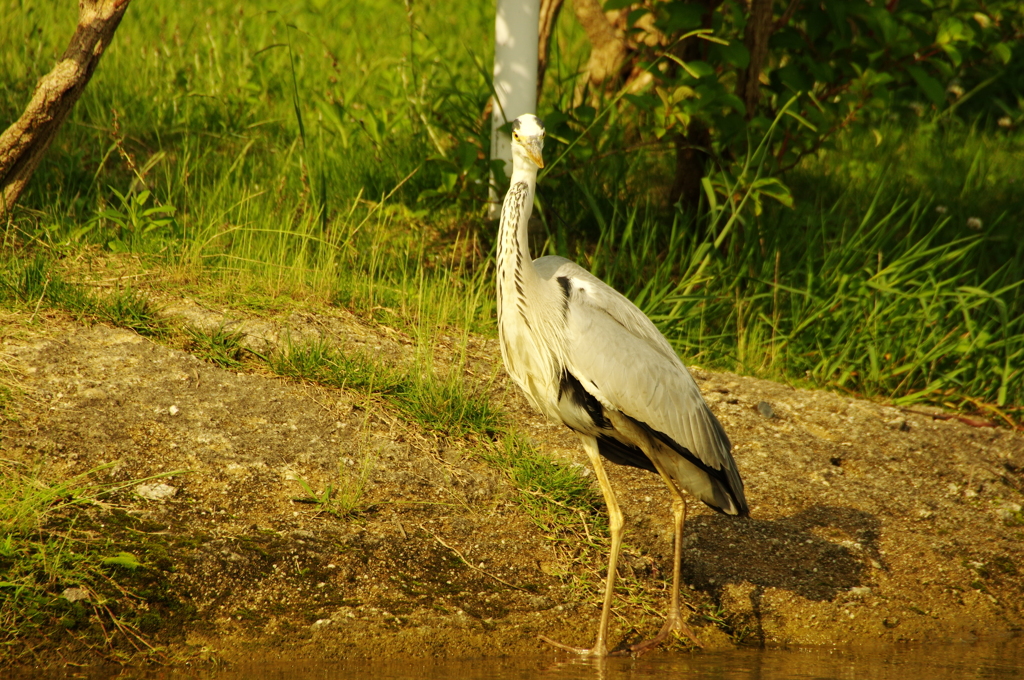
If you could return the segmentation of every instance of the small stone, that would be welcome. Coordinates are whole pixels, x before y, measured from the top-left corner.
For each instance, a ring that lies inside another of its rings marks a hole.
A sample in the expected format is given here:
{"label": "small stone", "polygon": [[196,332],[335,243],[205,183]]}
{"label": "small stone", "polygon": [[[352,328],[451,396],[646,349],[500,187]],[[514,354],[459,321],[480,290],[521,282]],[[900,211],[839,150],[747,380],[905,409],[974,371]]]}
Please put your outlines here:
{"label": "small stone", "polygon": [[887,421],[886,425],[891,428],[895,429],[902,432],[909,432],[911,428],[907,421],[903,418],[897,417],[897,418]]}
{"label": "small stone", "polygon": [[773,409],[769,403],[762,400],[757,405],[757,409],[760,414],[764,417],[769,419],[774,417],[775,413]]}
{"label": "small stone", "polygon": [[172,416],[177,416],[180,412],[180,408],[175,405],[171,405],[168,410],[169,415]]}
{"label": "small stone", "polygon": [[999,508],[996,511],[997,516],[1005,523],[1009,525],[1024,525],[1024,514],[1022,514],[1022,508],[1021,504],[1007,501]]}
{"label": "small stone", "polygon": [[157,484],[141,484],[136,487],[135,491],[141,498],[152,501],[162,502],[174,497],[178,493],[178,488],[162,483]]}
{"label": "small stone", "polygon": [[83,601],[89,601],[91,598],[90,594],[86,589],[77,587],[71,587],[65,589],[61,594],[62,597],[70,602]]}

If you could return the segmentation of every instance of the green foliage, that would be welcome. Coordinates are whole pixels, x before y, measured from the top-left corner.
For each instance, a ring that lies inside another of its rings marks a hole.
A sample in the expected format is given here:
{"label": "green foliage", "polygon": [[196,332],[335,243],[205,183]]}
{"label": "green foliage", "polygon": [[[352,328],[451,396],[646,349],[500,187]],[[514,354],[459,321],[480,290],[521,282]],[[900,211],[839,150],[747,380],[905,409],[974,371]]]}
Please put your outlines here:
{"label": "green foliage", "polygon": [[[885,396],[901,404],[922,401],[971,408],[1000,409],[1024,403],[1024,324],[1020,266],[1011,261],[988,273],[976,266],[986,235],[969,233],[950,241],[940,237],[950,221],[921,198],[911,201],[898,196],[883,204],[884,182],[866,206],[853,191],[801,218],[781,208],[766,214],[763,225],[732,224],[739,235],[733,247],[721,248],[724,230],[697,233],[676,222],[665,252],[656,253],[659,243],[647,235],[657,227],[634,212],[614,217],[592,259],[592,269],[631,294],[681,351],[701,363],[747,372],[792,376],[862,394]],[[646,274],[637,278],[634,265]]]}
{"label": "green foliage", "polygon": [[113,556],[101,559],[100,561],[103,566],[121,568],[133,571],[142,567],[137,557],[131,553],[122,551]]}
{"label": "green foliage", "polygon": [[284,348],[268,357],[270,366],[277,374],[338,387],[392,396],[400,389],[402,378],[396,370],[366,354],[354,352],[345,352],[321,338],[303,343],[287,343]]}
{"label": "green foliage", "polygon": [[[966,396],[1008,409],[1018,401],[1014,327],[1024,312],[1017,283],[1021,253],[1012,218],[1024,211],[1020,141],[1020,10],[1010,3],[776,3],[773,20],[796,8],[772,35],[760,108],[749,122],[736,96],[736,75],[745,65],[746,4],[728,1],[706,16],[693,2],[630,3],[635,30],[646,12],[660,32],[632,71],[654,76],[649,88],[576,98],[575,76],[586,55],[585,39],[567,12],[560,21],[541,111],[547,123],[549,165],[537,197],[543,233],[533,249],[575,257],[633,296],[687,354],[712,363],[900,398],[954,401]],[[433,7],[301,5],[285,8],[261,1],[247,4],[241,16],[230,3],[214,2],[200,24],[186,5],[166,3],[126,17],[110,50],[23,199],[24,210],[6,226],[5,245],[52,247],[58,255],[85,243],[159,254],[185,268],[228,280],[247,299],[277,299],[307,287],[351,311],[410,335],[416,346],[415,368],[323,352],[280,364],[283,372],[380,394],[410,417],[446,432],[500,431],[501,418],[488,411],[460,375],[465,359],[435,360],[439,337],[455,337],[456,353],[470,331],[492,333],[494,308],[489,254],[495,229],[478,218],[487,177],[490,7],[473,5],[452,25],[451,13]],[[29,258],[8,261],[0,279],[4,301],[36,309],[43,304],[159,334],[159,317],[130,288],[109,295],[64,283],[53,268]],[[18,2],[4,13],[11,46],[0,54],[0,110],[12,119],[67,38],[74,11]],[[711,124],[716,163],[703,184],[703,213],[680,216],[663,209],[663,191],[673,168],[662,143],[699,118]],[[196,350],[228,367],[241,359],[237,340],[219,332],[191,339]],[[946,272],[929,280],[922,266]]]}
{"label": "green foliage", "polygon": [[[751,143],[764,135],[780,111],[785,111],[767,157],[770,173],[794,167],[805,155],[816,151],[838,131],[852,125],[876,126],[892,116],[919,116],[927,111],[950,116],[958,110],[995,119],[1010,112],[1015,120],[1024,114],[1017,97],[985,98],[977,94],[1020,86],[1019,64],[1024,62],[1024,46],[1020,45],[1024,16],[1017,3],[956,3],[906,2],[879,4],[866,1],[823,3],[774,3],[768,33],[770,40],[757,99],[743,101],[743,83],[751,57],[744,40],[755,29],[748,5],[731,1],[716,4],[710,13],[703,3],[682,0],[653,0],[633,6],[628,17],[629,30],[638,38],[640,66],[655,78],[651,88],[625,95],[637,113],[636,127],[643,136],[662,140],[676,134],[689,135],[694,125],[710,127],[715,168],[711,174],[730,173],[736,158],[744,158]],[[780,185],[766,194],[788,204],[787,193]],[[751,101],[758,101],[756,110],[746,110]]]}
{"label": "green foliage", "polygon": [[365,488],[373,469],[373,458],[364,455],[360,469],[353,474],[342,469],[342,473],[337,487],[331,484],[327,484],[323,492],[318,494],[305,479],[297,477],[291,480],[300,485],[306,495],[292,500],[296,502],[313,504],[319,510],[330,514],[341,519],[349,518],[359,513],[364,508],[363,499]]}
{"label": "green foliage", "polygon": [[426,366],[414,366],[411,370],[393,366],[382,360],[360,352],[346,352],[321,339],[304,343],[290,344],[270,358],[270,366],[276,373],[336,387],[353,389],[382,397],[410,419],[445,436],[461,437],[470,433],[494,431],[503,423],[503,416],[484,395],[468,388],[462,375],[454,370],[440,375]]}
{"label": "green foliage", "polygon": [[127,288],[116,290],[108,296],[96,300],[93,311],[102,319],[116,326],[128,329],[145,336],[159,336],[165,333],[167,328],[166,323],[159,315],[159,311],[146,295],[132,288]]}
{"label": "green foliage", "polygon": [[[174,224],[175,207],[158,203],[147,207],[151,194],[147,189],[137,193],[130,192],[126,195],[111,187],[111,190],[117,198],[120,205],[99,211],[91,220],[89,228],[101,228],[104,222],[115,225],[115,235],[106,245],[113,252],[130,252],[138,240],[145,236],[153,236],[152,232],[167,228]],[[73,240],[85,235],[83,231],[72,235]]]}
{"label": "green foliage", "polygon": [[53,271],[49,260],[41,255],[37,255],[31,259],[9,259],[0,275],[0,288],[4,293],[3,297],[38,307],[45,298],[53,305],[67,310],[73,313],[90,313],[96,306],[96,300],[82,287],[69,284]]}

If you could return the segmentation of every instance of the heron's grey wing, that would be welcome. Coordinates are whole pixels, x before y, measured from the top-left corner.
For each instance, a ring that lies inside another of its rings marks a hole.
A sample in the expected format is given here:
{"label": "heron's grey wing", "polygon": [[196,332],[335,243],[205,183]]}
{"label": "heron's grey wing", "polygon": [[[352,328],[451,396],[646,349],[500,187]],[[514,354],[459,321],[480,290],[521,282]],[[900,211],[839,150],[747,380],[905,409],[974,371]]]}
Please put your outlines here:
{"label": "heron's grey wing", "polygon": [[[660,354],[667,358],[681,364],[674,350],[650,319],[626,297],[576,263],[561,257],[547,256],[534,261],[535,267],[541,277],[557,281],[562,278],[571,285],[574,291],[586,294],[580,299],[589,305],[600,309],[613,318],[628,331],[649,343]],[[561,283],[564,291],[566,283]]]}
{"label": "heron's grey wing", "polygon": [[626,298],[576,265],[561,264],[552,274],[565,292],[566,349],[565,366],[582,387],[606,408],[620,412],[642,426],[689,463],[676,479],[704,501],[731,514],[747,514],[743,486],[731,454],[731,445],[724,430],[704,401],[696,382],[652,322]]}

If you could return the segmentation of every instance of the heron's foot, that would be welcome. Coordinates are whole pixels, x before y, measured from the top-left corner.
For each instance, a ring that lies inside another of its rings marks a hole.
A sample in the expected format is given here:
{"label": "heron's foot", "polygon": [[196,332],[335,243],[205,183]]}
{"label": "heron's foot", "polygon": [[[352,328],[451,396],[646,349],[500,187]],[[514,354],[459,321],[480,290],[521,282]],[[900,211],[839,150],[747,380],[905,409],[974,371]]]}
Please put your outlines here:
{"label": "heron's foot", "polygon": [[602,642],[598,642],[593,648],[582,648],[565,645],[540,634],[538,638],[542,641],[555,647],[578,655],[582,657],[593,658],[601,658],[626,654],[627,650],[608,653],[607,645]]}
{"label": "heron's foot", "polygon": [[695,646],[703,649],[704,645],[700,641],[693,629],[684,621],[680,615],[676,613],[670,613],[660,631],[654,638],[632,645],[628,650],[634,654],[640,655],[669,640],[672,633],[676,633],[681,637],[688,640]]}

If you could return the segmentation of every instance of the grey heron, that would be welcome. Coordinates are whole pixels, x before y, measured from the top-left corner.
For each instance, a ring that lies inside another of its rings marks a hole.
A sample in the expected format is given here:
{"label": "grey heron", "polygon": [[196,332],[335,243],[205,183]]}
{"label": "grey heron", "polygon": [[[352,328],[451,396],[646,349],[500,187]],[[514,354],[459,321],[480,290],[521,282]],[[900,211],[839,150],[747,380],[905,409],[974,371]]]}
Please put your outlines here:
{"label": "grey heron", "polygon": [[725,431],[704,400],[694,379],[656,326],[630,300],[572,261],[554,255],[531,260],[527,228],[534,200],[538,170],[543,167],[544,126],[536,116],[529,114],[518,117],[512,125],[513,174],[500,217],[497,258],[497,302],[500,345],[506,370],[534,408],[555,422],[563,423],[577,433],[596,473],[608,510],[611,539],[603,606],[595,645],[591,648],[574,648],[543,638],[547,642],[586,656],[607,656],[607,632],[623,530],[623,516],[601,460],[640,468],[661,475],[672,497],[674,540],[673,586],[665,624],[654,639],[631,647],[635,652],[650,648],[678,630],[696,640],[680,614],[679,599],[681,551],[686,509],[683,490],[724,514],[740,516],[749,515],[741,478],[731,454],[731,445]]}

